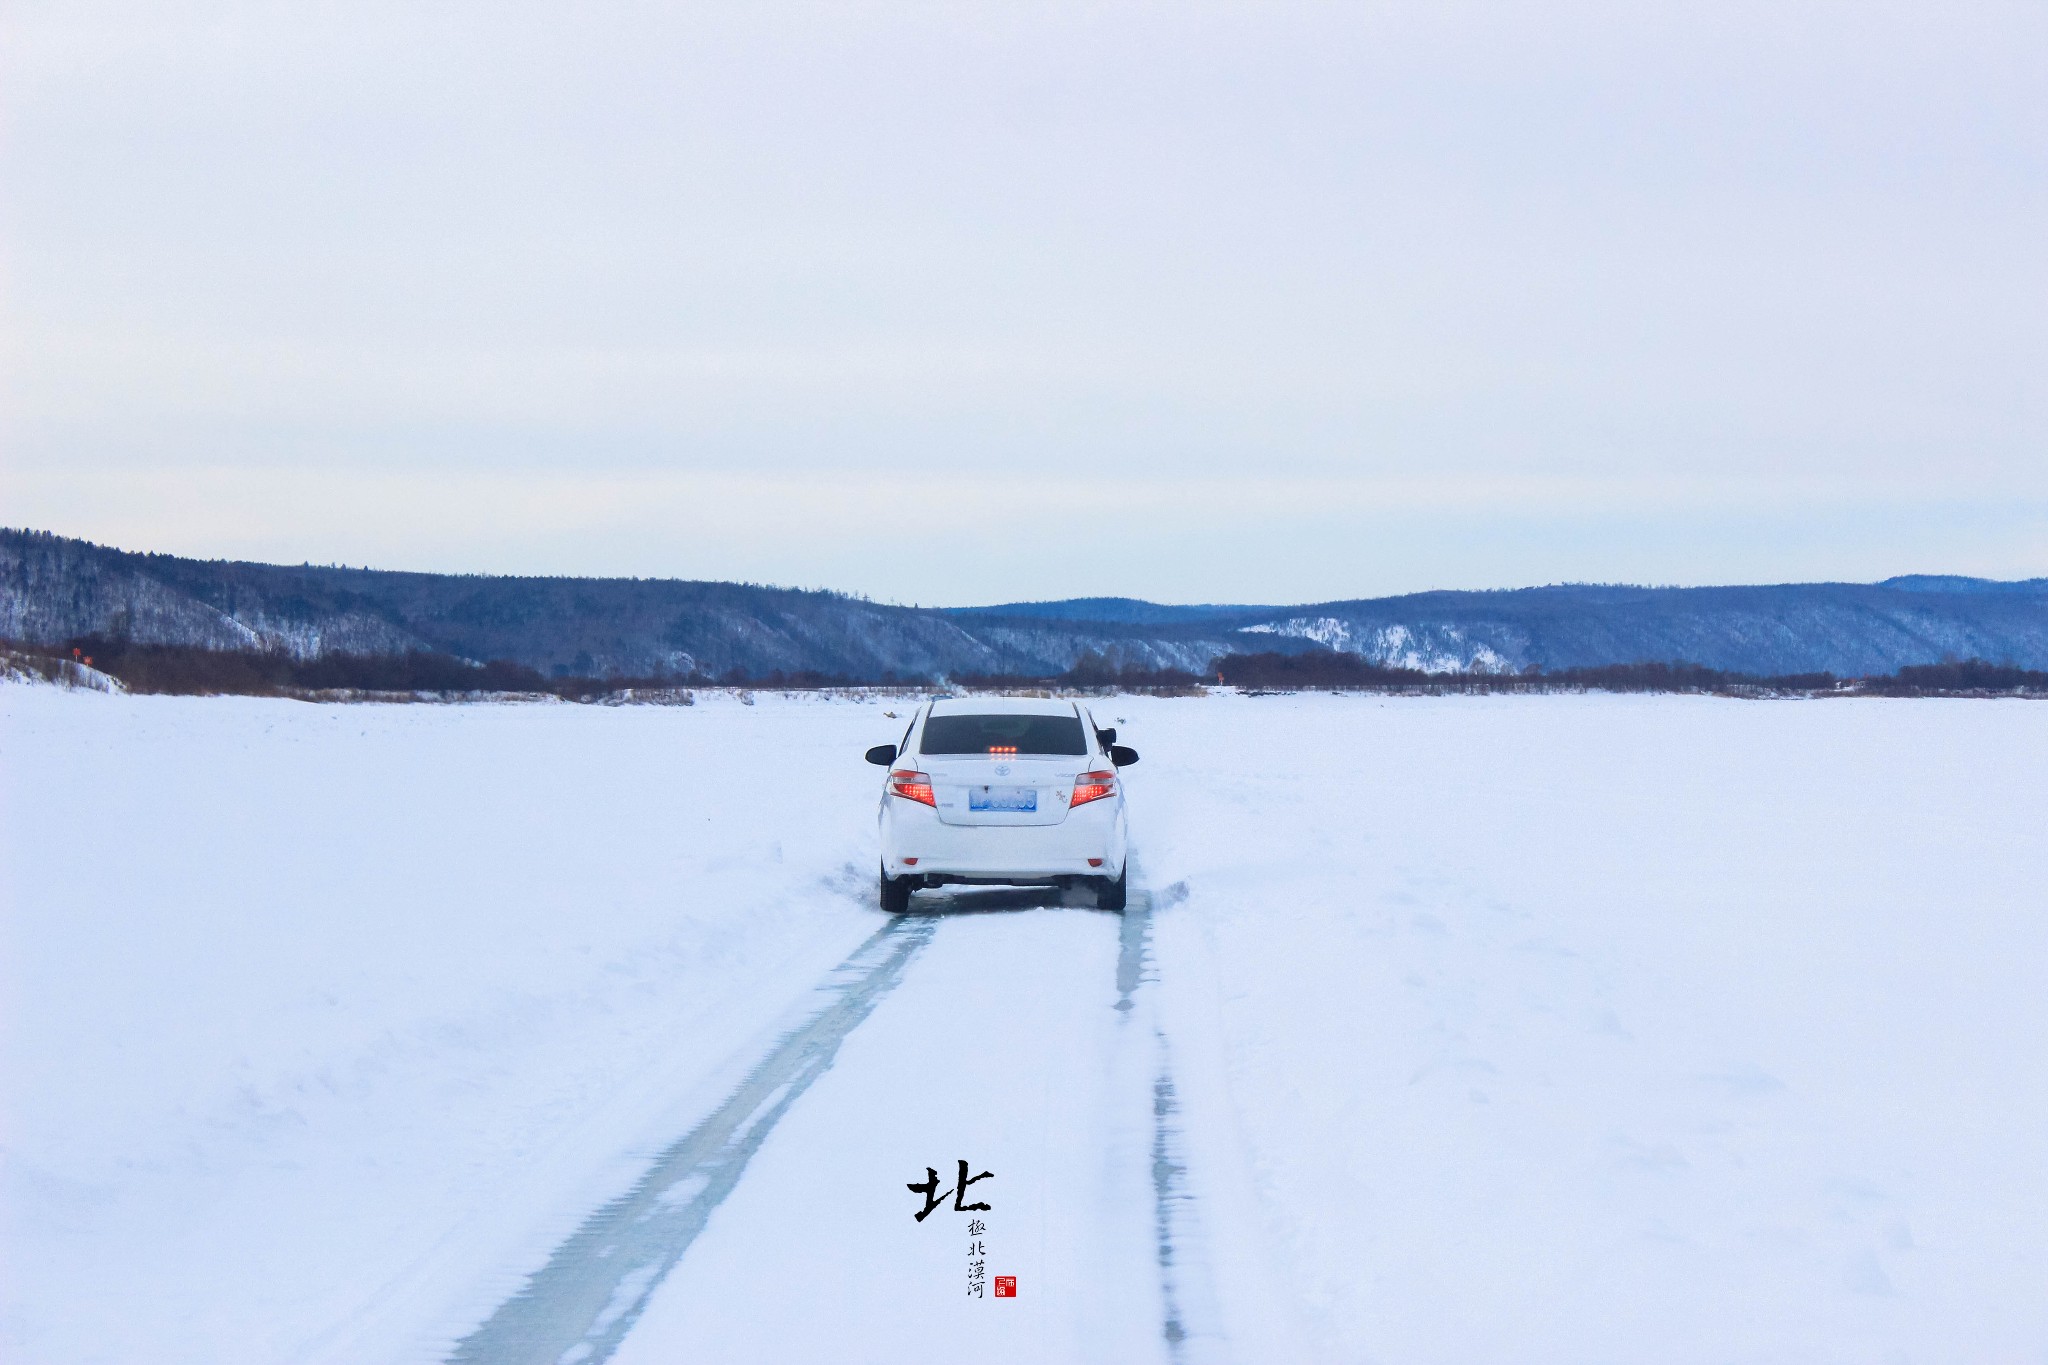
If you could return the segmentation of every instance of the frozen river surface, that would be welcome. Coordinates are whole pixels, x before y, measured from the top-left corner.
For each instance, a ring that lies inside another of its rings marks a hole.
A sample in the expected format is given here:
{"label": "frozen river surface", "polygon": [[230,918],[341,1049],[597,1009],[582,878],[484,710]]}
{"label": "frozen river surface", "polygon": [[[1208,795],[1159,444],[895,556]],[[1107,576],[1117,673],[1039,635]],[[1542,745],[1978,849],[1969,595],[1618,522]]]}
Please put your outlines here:
{"label": "frozen river surface", "polygon": [[875,774],[860,750],[900,734],[902,701],[706,697],[694,708],[365,706],[109,697],[8,685],[0,701],[0,1356],[11,1362],[1134,1362],[2041,1361],[2048,1331],[2048,708],[2022,703],[1576,697],[1119,699],[1095,706],[1145,758],[1128,776],[1141,891],[1123,917],[1032,892],[953,892],[892,921],[873,906]]}

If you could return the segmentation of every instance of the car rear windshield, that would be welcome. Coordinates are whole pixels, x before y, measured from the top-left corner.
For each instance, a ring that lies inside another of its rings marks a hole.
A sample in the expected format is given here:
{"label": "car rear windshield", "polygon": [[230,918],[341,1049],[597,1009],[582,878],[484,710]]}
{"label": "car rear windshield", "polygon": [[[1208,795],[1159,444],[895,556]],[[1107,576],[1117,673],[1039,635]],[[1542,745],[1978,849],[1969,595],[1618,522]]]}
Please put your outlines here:
{"label": "car rear windshield", "polygon": [[920,752],[930,755],[1004,754],[1080,756],[1087,752],[1083,729],[1079,717],[1035,714],[998,714],[990,715],[935,715],[926,720]]}

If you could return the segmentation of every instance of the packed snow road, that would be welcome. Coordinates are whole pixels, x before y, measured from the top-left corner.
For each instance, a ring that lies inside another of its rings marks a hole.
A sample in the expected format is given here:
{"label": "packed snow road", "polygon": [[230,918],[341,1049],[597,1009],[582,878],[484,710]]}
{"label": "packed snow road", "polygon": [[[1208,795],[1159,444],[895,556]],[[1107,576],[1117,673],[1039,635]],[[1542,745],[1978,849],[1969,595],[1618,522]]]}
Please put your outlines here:
{"label": "packed snow road", "polygon": [[[1070,1359],[1164,1360],[1157,1291],[1131,1268],[1150,1266],[1152,1221],[1145,1162],[1151,1132],[1137,1021],[1115,1009],[1116,918],[1086,908],[1038,908],[1044,897],[969,892],[925,922],[931,941],[898,990],[878,1006],[803,1104],[793,1108],[684,1267],[653,1296],[641,1325],[616,1358],[623,1363],[698,1359],[891,1361],[957,1359],[1028,1362]],[[1015,1283],[1015,1298],[994,1299],[998,1276]]]}
{"label": "packed snow road", "polygon": [[2048,1355],[2048,1052],[2047,708],[2015,703],[1783,703],[1616,697],[1119,699],[1096,706],[1146,757],[1128,779],[1141,896],[1124,917],[1021,892],[951,892],[898,922],[873,903],[875,771],[860,753],[901,733],[901,703],[708,696],[695,708],[395,707],[82,696],[11,686],[0,692],[0,1356],[11,1362],[435,1362],[473,1360],[1639,1361],[2038,1360]]}
{"label": "packed snow road", "polygon": [[594,1214],[518,1293],[456,1347],[455,1361],[504,1362],[606,1359],[639,1318],[647,1297],[682,1257],[785,1112],[833,1062],[848,1033],[867,1017],[881,996],[897,984],[909,960],[931,939],[931,921],[900,920],[886,925],[834,971],[823,1009],[783,1038],[718,1110],[661,1153],[632,1189]]}
{"label": "packed snow road", "polygon": [[[593,1214],[519,1291],[454,1348],[451,1361],[515,1365],[619,1360],[902,1361],[932,1357],[935,1342],[982,1360],[1163,1359],[1185,1355],[1179,1314],[1162,1293],[1131,1292],[1127,1264],[1173,1249],[1170,1227],[1162,1230],[1145,1163],[1167,1132],[1142,1092],[1150,1020],[1137,1008],[1150,899],[1141,894],[1124,917],[1045,905],[1046,894],[1015,891],[919,897],[916,914],[885,924],[822,984],[815,1012],[779,1040],[723,1105],[659,1155],[632,1189]],[[999,1277],[1013,1302],[990,1309]]]}

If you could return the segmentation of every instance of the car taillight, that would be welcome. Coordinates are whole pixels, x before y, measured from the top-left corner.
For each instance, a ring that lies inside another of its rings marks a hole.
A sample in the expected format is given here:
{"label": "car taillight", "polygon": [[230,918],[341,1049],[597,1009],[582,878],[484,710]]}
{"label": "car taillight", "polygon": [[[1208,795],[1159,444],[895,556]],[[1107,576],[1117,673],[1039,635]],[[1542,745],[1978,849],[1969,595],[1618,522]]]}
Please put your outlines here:
{"label": "car taillight", "polygon": [[895,770],[890,773],[889,786],[892,794],[930,806],[936,807],[935,795],[928,775],[922,772],[906,770]]}
{"label": "car taillight", "polygon": [[1075,806],[1112,796],[1116,790],[1117,775],[1112,769],[1081,773],[1074,781],[1070,806]]}

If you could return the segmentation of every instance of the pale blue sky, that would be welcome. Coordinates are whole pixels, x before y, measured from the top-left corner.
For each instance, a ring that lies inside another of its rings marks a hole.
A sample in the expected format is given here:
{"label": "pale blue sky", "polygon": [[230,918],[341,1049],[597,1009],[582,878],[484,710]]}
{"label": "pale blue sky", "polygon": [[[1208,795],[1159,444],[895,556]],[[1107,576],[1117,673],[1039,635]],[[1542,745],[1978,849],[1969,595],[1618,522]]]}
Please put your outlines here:
{"label": "pale blue sky", "polygon": [[1573,579],[1686,583],[2048,571],[2048,11],[2035,4],[1045,5],[7,4],[0,53],[1,519],[145,550],[429,569],[736,577],[947,603],[1117,592],[1170,600],[1291,601]]}

